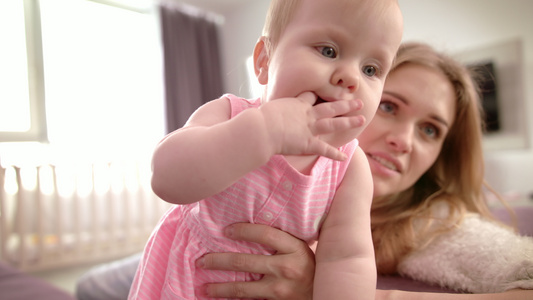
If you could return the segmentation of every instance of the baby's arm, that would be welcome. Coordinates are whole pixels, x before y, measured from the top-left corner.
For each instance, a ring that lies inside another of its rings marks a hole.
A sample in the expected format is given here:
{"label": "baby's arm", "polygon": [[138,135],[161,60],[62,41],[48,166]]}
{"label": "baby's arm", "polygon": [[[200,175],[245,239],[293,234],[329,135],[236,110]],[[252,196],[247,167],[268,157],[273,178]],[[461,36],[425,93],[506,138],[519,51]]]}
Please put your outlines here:
{"label": "baby's arm", "polygon": [[223,97],[207,103],[198,109],[189,119],[184,127],[171,133],[161,141],[154,151],[152,162],[152,187],[155,193],[164,200],[172,203],[185,204],[195,202],[219,192],[248,172],[265,163],[274,153],[265,136],[265,132],[258,109],[247,109],[231,120],[229,99]]}
{"label": "baby's arm", "polygon": [[153,156],[152,188],[157,195],[166,201],[173,203],[186,204],[195,202],[222,191],[246,174],[264,164],[275,154],[295,155],[310,154],[321,155],[336,159],[343,159],[342,153],[334,147],[319,139],[319,135],[361,126],[361,120],[358,116],[338,117],[360,108],[360,101],[339,101],[313,106],[317,97],[312,93],[307,92],[294,98],[277,99],[261,105],[260,109],[248,108],[230,120],[230,101],[224,97],[210,102],[198,109],[191,117],[185,127],[170,134],[157,146]]}
{"label": "baby's arm", "polygon": [[321,229],[316,254],[316,267],[313,299],[374,299],[376,290],[376,270],[370,223],[370,213],[373,191],[372,179],[366,156],[359,147],[353,157],[344,179],[336,194],[329,213]]}

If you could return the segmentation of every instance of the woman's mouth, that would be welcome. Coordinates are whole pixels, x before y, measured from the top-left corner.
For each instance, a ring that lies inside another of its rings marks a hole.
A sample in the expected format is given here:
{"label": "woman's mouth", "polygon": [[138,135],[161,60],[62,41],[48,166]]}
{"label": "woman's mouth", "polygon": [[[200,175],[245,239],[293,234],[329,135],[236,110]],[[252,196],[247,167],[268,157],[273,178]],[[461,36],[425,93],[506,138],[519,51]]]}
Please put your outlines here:
{"label": "woman's mouth", "polygon": [[399,170],[396,164],[393,162],[382,157],[369,154],[369,157],[377,162],[383,166],[393,171],[398,172],[399,172]]}

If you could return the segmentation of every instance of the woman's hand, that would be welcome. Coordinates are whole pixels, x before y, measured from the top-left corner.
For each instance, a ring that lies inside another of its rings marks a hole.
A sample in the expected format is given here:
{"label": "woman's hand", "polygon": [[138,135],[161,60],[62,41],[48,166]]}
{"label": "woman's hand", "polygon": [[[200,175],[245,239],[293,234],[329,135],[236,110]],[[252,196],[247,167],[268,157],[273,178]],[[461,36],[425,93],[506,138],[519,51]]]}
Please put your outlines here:
{"label": "woman's hand", "polygon": [[283,231],[265,225],[244,223],[229,225],[224,232],[228,238],[258,243],[271,247],[278,252],[274,255],[259,255],[236,253],[214,253],[205,255],[197,261],[197,266],[205,269],[241,271],[265,275],[261,280],[253,282],[241,282],[215,283],[206,285],[204,290],[205,296],[215,298],[249,298],[272,299],[312,299],[312,293],[315,264],[313,252],[306,243]]}

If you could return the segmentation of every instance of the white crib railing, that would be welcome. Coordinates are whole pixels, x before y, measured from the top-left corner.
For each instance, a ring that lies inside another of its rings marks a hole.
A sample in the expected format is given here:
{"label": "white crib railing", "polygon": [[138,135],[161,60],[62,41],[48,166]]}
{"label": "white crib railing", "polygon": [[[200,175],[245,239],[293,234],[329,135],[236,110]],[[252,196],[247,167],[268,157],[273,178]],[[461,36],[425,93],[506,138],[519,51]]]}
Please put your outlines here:
{"label": "white crib railing", "polygon": [[157,222],[169,205],[156,197],[151,190],[149,183],[149,168],[143,164],[133,163],[107,163],[73,167],[47,165],[36,167],[23,167],[13,166],[0,168],[0,259],[24,271],[39,271],[62,267],[91,263],[117,258],[142,250],[146,241]]}

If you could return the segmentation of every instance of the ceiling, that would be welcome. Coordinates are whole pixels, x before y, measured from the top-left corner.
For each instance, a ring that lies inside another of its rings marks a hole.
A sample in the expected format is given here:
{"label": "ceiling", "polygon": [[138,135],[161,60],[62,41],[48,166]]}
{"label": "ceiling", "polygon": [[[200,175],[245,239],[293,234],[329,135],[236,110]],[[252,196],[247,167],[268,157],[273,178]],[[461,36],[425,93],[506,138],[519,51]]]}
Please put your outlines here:
{"label": "ceiling", "polygon": [[244,4],[255,0],[89,0],[91,1],[115,6],[143,12],[150,11],[153,6],[154,2],[157,3],[157,1],[165,1],[188,4],[205,10],[221,14],[230,10],[239,5],[244,5]]}
{"label": "ceiling", "polygon": [[218,13],[222,13],[235,6],[243,4],[254,0],[170,0],[179,3],[184,3],[188,4],[210,11]]}

